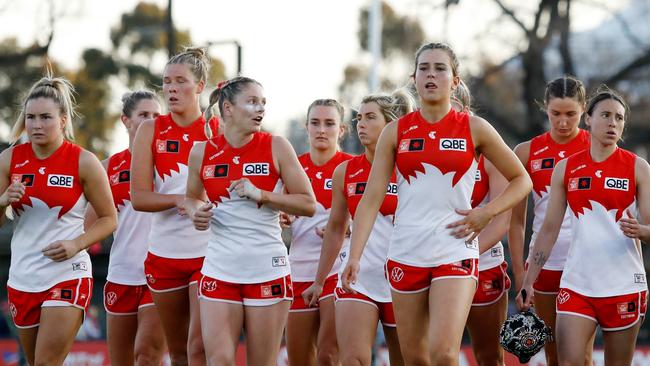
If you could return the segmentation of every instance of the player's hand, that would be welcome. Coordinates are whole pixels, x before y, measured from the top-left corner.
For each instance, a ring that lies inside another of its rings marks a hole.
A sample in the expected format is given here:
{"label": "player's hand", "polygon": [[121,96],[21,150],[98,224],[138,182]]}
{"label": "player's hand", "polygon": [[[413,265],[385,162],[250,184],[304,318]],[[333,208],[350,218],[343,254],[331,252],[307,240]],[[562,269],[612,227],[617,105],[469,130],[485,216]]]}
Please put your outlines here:
{"label": "player's hand", "polygon": [[323,285],[318,283],[315,280],[306,290],[302,292],[302,297],[305,304],[309,307],[314,307],[318,305],[319,298],[322,293],[323,289]]}
{"label": "player's hand", "polygon": [[229,191],[235,191],[240,198],[247,198],[259,203],[262,200],[263,196],[262,190],[258,188],[250,182],[250,180],[246,178],[242,178],[232,182],[229,188]]}
{"label": "player's hand", "polygon": [[356,284],[357,279],[360,268],[359,261],[351,258],[350,257],[342,274],[341,282],[342,280],[342,286],[343,290],[349,293],[356,294],[356,292],[351,286],[352,284]]}
{"label": "player's hand", "polygon": [[626,209],[625,213],[627,217],[623,216],[619,221],[620,228],[626,236],[630,238],[637,239],[648,237],[648,232],[650,229],[648,225],[644,225],[638,222],[638,220],[634,216],[629,209]]}
{"label": "player's hand", "polygon": [[279,215],[280,220],[280,224],[283,229],[289,228],[294,221],[296,220],[297,216],[291,215],[288,214],[284,212],[280,212],[280,217]]}
{"label": "player's hand", "polygon": [[194,211],[191,218],[193,224],[196,229],[200,231],[206,231],[209,227],[211,218],[213,215],[212,208],[215,206],[210,202],[203,204]]}
{"label": "player's hand", "polygon": [[317,236],[321,238],[322,239],[324,238],[325,228],[323,228],[315,227],[314,229]]}
{"label": "player's hand", "polygon": [[14,203],[19,201],[25,193],[25,185],[18,181],[10,184],[0,197],[0,206],[6,207]]}
{"label": "player's hand", "polygon": [[47,257],[56,262],[60,262],[71,258],[78,253],[81,249],[79,243],[75,240],[60,240],[52,243],[42,249],[43,255]]}
{"label": "player's hand", "polygon": [[533,306],[534,302],[534,291],[531,285],[525,285],[516,297],[516,302],[517,306],[520,311],[527,311]]}
{"label": "player's hand", "polygon": [[465,210],[456,209],[455,211],[460,215],[464,216],[464,218],[447,225],[446,228],[452,229],[451,235],[458,239],[467,238],[466,242],[470,242],[474,240],[485,226],[492,220],[493,216],[482,208],[475,208],[477,209]]}

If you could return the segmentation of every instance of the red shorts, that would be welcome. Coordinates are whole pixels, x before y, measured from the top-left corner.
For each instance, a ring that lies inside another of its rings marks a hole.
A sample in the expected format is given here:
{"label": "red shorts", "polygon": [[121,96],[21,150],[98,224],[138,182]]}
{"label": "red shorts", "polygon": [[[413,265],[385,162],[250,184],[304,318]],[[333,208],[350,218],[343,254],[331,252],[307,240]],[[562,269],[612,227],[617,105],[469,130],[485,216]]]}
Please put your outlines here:
{"label": "red shorts", "polygon": [[486,306],[497,302],[511,287],[511,282],[507,272],[508,264],[504,261],[501,265],[485,270],[479,272],[478,283],[478,287],[473,299],[472,306]]}
{"label": "red shorts", "polygon": [[[318,310],[318,304],[314,307],[308,307],[305,303],[302,294],[307,288],[313,284],[313,282],[293,282],[293,288],[294,298],[290,310],[292,312],[313,311]],[[338,274],[334,274],[328,277],[327,277],[324,283],[323,290],[319,297],[319,301],[329,297],[334,296],[334,291],[336,287],[338,280]]]}
{"label": "red shorts", "polygon": [[336,302],[343,301],[355,301],[369,304],[378,309],[379,319],[384,326],[396,327],[396,323],[394,313],[392,302],[378,302],[373,300],[367,296],[358,292],[355,294],[345,292],[342,288],[338,287],[335,290]]}
{"label": "red shorts", "polygon": [[192,283],[198,282],[201,277],[200,271],[203,264],[204,257],[183,259],[177,259],[161,257],[149,252],[144,264],[145,272],[149,289],[154,292],[165,292],[172,291],[188,287]]}
{"label": "red shorts", "polygon": [[386,275],[389,281],[392,290],[402,293],[415,293],[424,291],[429,289],[431,283],[437,280],[449,278],[474,278],[476,281],[478,277],[478,259],[467,259],[434,267],[417,267],[399,263],[389,259],[386,263],[385,267]]}
{"label": "red shorts", "polygon": [[107,313],[114,315],[130,315],[137,314],[139,309],[145,307],[154,305],[152,298],[151,293],[146,285],[124,285],[110,282],[106,282],[104,289],[104,306]]}
{"label": "red shorts", "polygon": [[561,270],[552,270],[542,269],[539,274],[533,285],[533,289],[538,293],[552,295],[558,294],[560,287],[560,282],[563,271]]}
{"label": "red shorts", "polygon": [[26,292],[17,290],[8,286],[8,299],[10,310],[14,323],[17,328],[30,328],[38,326],[40,321],[41,307],[48,307],[72,306],[81,309],[85,313],[89,305],[92,296],[93,278],[82,278],[65,281],[58,283],[48,290],[41,292]]}
{"label": "red shorts", "polygon": [[565,314],[578,316],[592,320],[599,324],[604,331],[614,331],[626,329],[634,325],[645,316],[647,305],[647,293],[646,291],[624,295],[598,298],[585,296],[573,291],[569,289],[562,288],[558,294],[556,302],[556,312],[559,314]]}
{"label": "red shorts", "polygon": [[241,284],[226,282],[206,276],[202,276],[199,283],[199,298],[206,300],[242,304],[246,306],[268,306],[276,304],[282,301],[290,301],[294,298],[290,274],[267,282],[250,284]]}

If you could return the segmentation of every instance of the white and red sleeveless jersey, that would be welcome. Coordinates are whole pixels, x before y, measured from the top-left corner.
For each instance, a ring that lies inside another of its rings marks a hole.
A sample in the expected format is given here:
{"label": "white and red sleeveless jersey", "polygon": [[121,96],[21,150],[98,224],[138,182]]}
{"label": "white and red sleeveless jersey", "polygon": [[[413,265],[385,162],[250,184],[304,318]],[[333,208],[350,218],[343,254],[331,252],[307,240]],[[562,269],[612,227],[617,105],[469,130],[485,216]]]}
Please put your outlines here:
{"label": "white and red sleeveless jersey", "polygon": [[456,209],[471,209],[470,200],[474,184],[477,165],[469,123],[469,114],[452,110],[437,123],[428,123],[418,111],[408,114],[398,120],[396,161],[398,194],[399,198],[389,252],[389,259],[405,264],[423,267],[431,267],[471,258],[478,258],[478,240],[466,244],[465,239],[456,239],[451,234],[452,230],[445,226],[464,217],[455,212]]}
{"label": "white and red sleeveless jersey", "polygon": [[70,259],[58,263],[43,255],[42,249],[55,241],[74,239],[84,232],[83,223],[87,203],[79,176],[79,160],[82,148],[65,140],[62,145],[48,158],[38,159],[33,152],[30,142],[13,147],[10,170],[11,182],[21,181],[25,187],[25,193],[20,200],[11,205],[15,219],[13,236],[11,242],[11,264],[9,272],[8,286],[20,291],[31,292],[45,291],[60,282],[74,279],[92,277],[91,261],[86,251],[82,250]]}
{"label": "white and red sleeveless jersey", "polygon": [[[581,129],[578,135],[566,144],[558,144],[551,138],[550,131],[531,139],[529,156],[526,169],[530,176],[533,183],[533,192],[534,215],[532,227],[533,231],[529,245],[529,262],[531,258],[535,240],[544,220],[550,195],[551,178],[554,167],[561,160],[589,147],[590,134],[586,131]],[[551,270],[563,270],[571,240],[571,223],[569,210],[567,210],[558,237],[549,257],[543,268]]]}
{"label": "white and red sleeveless jersey", "polygon": [[[152,145],[152,150],[154,165],[154,191],[163,194],[185,194],[187,181],[189,153],[193,145],[198,142],[207,140],[204,129],[206,120],[202,116],[187,127],[182,127],[176,124],[171,118],[171,114],[156,117]],[[209,233],[196,230],[187,216],[180,216],[176,208],[171,208],[160,212],[153,213],[152,225],[149,238],[150,252],[161,257],[181,259],[188,258],[204,257]]]}
{"label": "white and red sleeveless jersey", "polygon": [[[324,229],[327,224],[331,210],[332,194],[332,179],[335,168],[341,163],[350,159],[352,155],[342,152],[337,152],[331,159],[322,166],[318,166],[313,163],[308,152],[299,157],[299,161],[309,179],[317,201],[315,214],[311,217],[298,217],[292,224],[292,238],[289,254],[292,270],[292,280],[298,282],[314,281],[318,266],[323,239],[316,234],[315,228]],[[346,238],[340,253],[329,274],[338,273],[341,264],[342,256],[346,254],[350,238]]]}
{"label": "white and red sleeveless jersey", "polygon": [[113,235],[113,241],[110,253],[107,281],[119,284],[136,286],[147,284],[144,272],[144,263],[148,249],[148,241],[151,225],[151,213],[135,211],[132,205],[130,195],[130,186],[131,152],[127,149],[112,156],[108,159],[107,172],[114,204],[118,213],[118,226]]}
{"label": "white and red sleeveless jersey", "polygon": [[[360,261],[360,268],[356,283],[352,284],[352,288],[378,302],[391,302],[390,285],[384,274],[384,265],[387,259],[391,234],[393,229],[393,221],[397,203],[397,191],[396,176],[394,172],[387,188],[387,192],[376,219]],[[362,154],[351,159],[347,164],[344,179],[344,188],[349,212],[354,221],[357,207],[365,191],[372,164],[367,160],[366,155]],[[346,254],[343,268],[348,257]],[[339,287],[342,285],[339,278]]]}
{"label": "white and red sleeveless jersey", "polygon": [[624,235],[618,222],[625,214],[626,209],[636,214],[635,155],[618,147],[613,154],[602,162],[593,162],[588,149],[569,157],[566,166],[564,181],[568,206],[571,212],[573,238],[564,270],[560,286],[590,297],[608,297],[640,292],[647,289],[646,279],[641,250],[634,240]]}
{"label": "white and red sleeveless jersey", "polygon": [[260,132],[253,134],[253,139],[244,146],[237,148],[230,146],[223,135],[207,142],[201,168],[201,176],[208,198],[214,205],[209,231],[210,235],[208,247],[201,274],[224,281],[235,283],[260,283],[288,275],[290,270],[286,247],[282,241],[278,210],[273,209],[266,205],[260,205],[254,201],[246,198],[240,198],[236,192],[227,190],[233,181],[247,177],[253,185],[260,189],[277,193],[281,192],[282,182],[273,161],[272,144],[273,136],[267,133]]}
{"label": "white and red sleeveless jersey", "polygon": [[[485,160],[483,155],[480,155],[475,178],[475,183],[471,198],[471,204],[472,208],[485,206],[489,201],[489,177],[485,169]],[[504,249],[502,243],[499,241],[491,248],[479,256],[479,271],[487,270],[499,266],[505,260],[504,253]]]}

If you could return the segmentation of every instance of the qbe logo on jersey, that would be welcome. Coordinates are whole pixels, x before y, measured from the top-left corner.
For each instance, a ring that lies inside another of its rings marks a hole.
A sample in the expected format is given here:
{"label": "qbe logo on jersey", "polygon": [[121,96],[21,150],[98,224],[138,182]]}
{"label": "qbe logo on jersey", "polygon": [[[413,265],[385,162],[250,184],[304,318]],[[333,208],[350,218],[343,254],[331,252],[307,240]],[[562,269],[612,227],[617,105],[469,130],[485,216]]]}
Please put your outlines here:
{"label": "qbe logo on jersey", "polygon": [[628,191],[629,189],[629,179],[620,178],[612,177],[606,177],[604,181],[604,188],[607,189],[617,190],[624,191]]}
{"label": "qbe logo on jersey", "polygon": [[69,175],[68,175],[49,174],[48,177],[47,182],[47,186],[52,187],[71,188],[73,187],[73,183],[74,177]]}
{"label": "qbe logo on jersey", "polygon": [[332,190],[332,184],[333,186],[332,179],[325,179],[324,184],[324,190]]}
{"label": "qbe logo on jersey", "polygon": [[247,163],[243,165],[243,176],[267,176],[270,174],[269,163]]}
{"label": "qbe logo on jersey", "polygon": [[439,150],[444,151],[459,151],[466,152],[467,150],[466,144],[466,139],[448,138],[444,138],[439,140]]}

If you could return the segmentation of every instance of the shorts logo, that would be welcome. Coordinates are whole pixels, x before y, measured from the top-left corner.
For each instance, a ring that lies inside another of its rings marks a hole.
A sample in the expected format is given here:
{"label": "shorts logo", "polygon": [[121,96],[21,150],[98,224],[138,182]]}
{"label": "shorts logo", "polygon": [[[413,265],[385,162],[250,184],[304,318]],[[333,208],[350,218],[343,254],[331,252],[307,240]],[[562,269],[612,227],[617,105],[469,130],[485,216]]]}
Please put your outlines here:
{"label": "shorts logo", "polygon": [[564,290],[561,290],[557,296],[557,303],[559,304],[563,304],[567,302],[570,298],[570,294]]}
{"label": "shorts logo", "polygon": [[501,282],[498,280],[489,280],[487,281],[483,281],[482,284],[482,288],[484,292],[500,290],[501,288]]}
{"label": "shorts logo", "polygon": [[116,293],[111,291],[106,294],[106,304],[110,306],[114,305],[116,303],[117,299],[117,295]]}
{"label": "shorts logo", "polygon": [[243,171],[242,176],[266,176],[270,175],[269,163],[247,163],[243,165]]}
{"label": "shorts logo", "polygon": [[606,177],[604,183],[604,188],[607,189],[617,190],[624,191],[628,191],[629,189],[629,179],[610,177]]}
{"label": "shorts logo", "polygon": [[153,284],[156,282],[156,281],[152,274],[146,274],[146,278],[148,283]]}
{"label": "shorts logo", "polygon": [[81,270],[82,271],[86,271],[88,270],[87,265],[85,262],[78,262],[76,263],[72,263],[72,265],[73,271],[77,271]]}
{"label": "shorts logo", "polygon": [[34,174],[12,174],[11,179],[12,183],[21,182],[25,187],[29,187],[33,186],[34,180]]}
{"label": "shorts logo", "polygon": [[73,181],[74,177],[69,175],[49,174],[48,177],[47,182],[47,186],[50,187],[73,188]]}
{"label": "shorts logo", "polygon": [[451,270],[465,272],[466,274],[470,274],[471,273],[472,265],[472,260],[470,259],[465,259],[458,262],[455,262],[451,268]]}
{"label": "shorts logo", "polygon": [[622,303],[618,303],[617,306],[617,311],[619,315],[623,315],[633,313],[637,312],[636,311],[636,303],[634,302],[624,302]]}
{"label": "shorts logo", "polygon": [[68,289],[61,289],[60,293],[60,297],[61,299],[70,300],[72,299],[72,290]]}
{"label": "shorts logo", "polygon": [[229,165],[227,164],[222,164],[220,165],[208,165],[204,166],[203,171],[203,178],[205,179],[216,178],[227,177],[228,175]]}
{"label": "shorts logo", "polygon": [[401,141],[398,150],[398,152],[424,151],[424,139],[420,138],[418,139],[405,139]]}
{"label": "shorts logo", "polygon": [[285,256],[280,256],[276,257],[273,257],[272,260],[272,266],[275,267],[283,267],[287,265]]}
{"label": "shorts logo", "polygon": [[332,184],[333,186],[332,179],[325,179],[324,184],[324,189],[327,190],[332,190]]}
{"label": "shorts logo", "polygon": [[636,273],[635,275],[634,273],[634,282],[637,283],[646,283],[646,279],[645,274]]}
{"label": "shorts logo", "polygon": [[582,177],[578,178],[570,178],[569,181],[568,191],[585,190],[589,190],[591,186],[591,177]]}
{"label": "shorts logo", "polygon": [[464,152],[467,151],[467,144],[466,139],[444,138],[440,139],[439,150],[444,151],[460,151]]}
{"label": "shorts logo", "polygon": [[264,297],[271,297],[278,296],[282,295],[282,286],[279,284],[274,284],[270,285],[267,285],[261,286],[261,296]]}
{"label": "shorts logo", "polygon": [[17,310],[16,306],[12,303],[9,304],[9,309],[13,319],[14,318],[15,318],[17,314]]}
{"label": "shorts logo", "polygon": [[544,159],[538,159],[531,161],[531,170],[534,172],[541,170],[550,170],[554,168],[555,164],[555,159],[553,158],[546,158]]}
{"label": "shorts logo", "polygon": [[208,281],[203,281],[201,287],[202,291],[211,292],[216,290],[217,288],[217,281],[215,280],[210,280]]}
{"label": "shorts logo", "polygon": [[404,277],[404,273],[402,269],[398,267],[396,267],[391,270],[391,279],[395,282],[400,282],[403,278]]}

